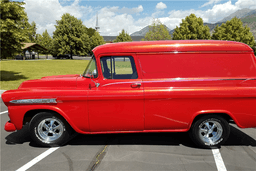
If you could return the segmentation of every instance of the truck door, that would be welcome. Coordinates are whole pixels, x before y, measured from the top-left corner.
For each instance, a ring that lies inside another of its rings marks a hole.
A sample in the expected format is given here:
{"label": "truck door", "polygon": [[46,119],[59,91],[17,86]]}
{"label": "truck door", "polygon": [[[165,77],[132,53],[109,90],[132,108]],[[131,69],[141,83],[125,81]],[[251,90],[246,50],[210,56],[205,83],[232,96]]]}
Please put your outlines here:
{"label": "truck door", "polygon": [[99,79],[92,79],[91,87],[88,93],[88,100],[90,131],[94,132],[109,131],[136,131],[144,129],[144,98],[142,81],[137,71],[135,61],[133,56],[105,56],[98,58],[98,63]]}

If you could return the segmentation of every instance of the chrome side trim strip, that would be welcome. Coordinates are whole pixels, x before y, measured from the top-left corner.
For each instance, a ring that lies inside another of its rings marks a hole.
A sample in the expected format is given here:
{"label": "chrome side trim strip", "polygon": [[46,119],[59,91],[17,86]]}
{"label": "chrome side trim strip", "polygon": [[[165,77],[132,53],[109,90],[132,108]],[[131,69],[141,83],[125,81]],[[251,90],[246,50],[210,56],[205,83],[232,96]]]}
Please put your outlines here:
{"label": "chrome side trim strip", "polygon": [[56,99],[21,99],[19,100],[14,100],[10,101],[10,103],[19,104],[36,104],[51,103],[57,103]]}

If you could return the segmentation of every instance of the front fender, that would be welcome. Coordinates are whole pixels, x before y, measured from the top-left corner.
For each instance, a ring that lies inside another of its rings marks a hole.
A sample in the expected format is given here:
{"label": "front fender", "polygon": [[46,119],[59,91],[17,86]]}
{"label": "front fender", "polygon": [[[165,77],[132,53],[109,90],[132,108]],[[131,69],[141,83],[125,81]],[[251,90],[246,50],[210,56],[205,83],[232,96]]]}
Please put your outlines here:
{"label": "front fender", "polygon": [[[89,125],[87,124],[86,123],[88,117],[84,117],[85,119],[83,123],[83,116],[87,115],[85,114],[87,113],[81,114],[83,115],[79,120],[77,115],[73,113],[73,110],[70,110],[66,112],[63,111],[58,105],[54,106],[55,105],[17,105],[15,106],[9,106],[8,108],[9,116],[12,124],[13,123],[14,124],[17,130],[18,130],[22,129],[24,117],[26,113],[34,110],[39,111],[41,110],[44,111],[46,110],[55,112],[62,116],[70,125],[76,132],[81,133],[89,131]],[[83,111],[85,112],[85,110],[80,110],[80,112]]]}

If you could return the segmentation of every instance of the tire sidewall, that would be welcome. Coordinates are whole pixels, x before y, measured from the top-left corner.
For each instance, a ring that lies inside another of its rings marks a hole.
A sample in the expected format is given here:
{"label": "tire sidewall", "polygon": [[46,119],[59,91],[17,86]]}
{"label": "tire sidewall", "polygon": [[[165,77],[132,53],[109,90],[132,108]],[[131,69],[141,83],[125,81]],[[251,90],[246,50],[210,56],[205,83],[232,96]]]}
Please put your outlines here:
{"label": "tire sidewall", "polygon": [[[230,132],[230,128],[228,122],[224,119],[222,117],[210,115],[209,116],[205,116],[199,119],[195,122],[191,128],[190,132],[190,136],[191,138],[194,142],[197,145],[204,148],[209,148],[218,147],[224,143],[228,138]],[[202,125],[207,122],[210,122],[208,121],[213,121],[218,122],[221,126],[223,131],[221,137],[213,144],[208,144],[203,141],[199,136],[199,130]]]}
{"label": "tire sidewall", "polygon": [[[34,116],[31,121],[29,127],[31,137],[38,145],[43,146],[48,146],[50,147],[63,145],[66,141],[68,139],[69,135],[70,132],[68,127],[64,120],[59,117],[56,116],[56,114],[52,113],[45,112],[41,112]],[[50,142],[46,142],[39,136],[38,131],[38,126],[42,120],[46,119],[50,119],[49,118],[58,120],[62,125],[63,127],[63,132],[61,136],[57,139],[53,141]]]}

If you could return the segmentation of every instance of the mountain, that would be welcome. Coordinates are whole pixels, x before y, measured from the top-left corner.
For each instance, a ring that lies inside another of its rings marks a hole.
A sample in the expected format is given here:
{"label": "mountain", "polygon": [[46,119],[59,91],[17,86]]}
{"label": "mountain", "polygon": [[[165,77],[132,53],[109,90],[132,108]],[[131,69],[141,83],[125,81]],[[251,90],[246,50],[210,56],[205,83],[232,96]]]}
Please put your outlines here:
{"label": "mountain", "polygon": [[135,33],[130,34],[130,36],[145,36],[146,34],[149,30],[149,26],[147,26],[145,27],[139,31],[133,32]]}
{"label": "mountain", "polygon": [[256,10],[253,10],[246,8],[239,10],[231,14],[220,21],[218,22],[225,22],[229,20],[230,20],[235,17],[239,18],[243,18],[255,13],[256,13]]}
{"label": "mountain", "polygon": [[[131,34],[130,36],[145,36],[146,34],[149,30],[149,26],[147,26],[142,29]],[[208,26],[210,29],[210,31],[214,31],[213,30],[216,26],[218,24],[219,26],[223,23],[217,23],[214,24],[208,23],[204,23],[204,25],[208,25]],[[169,34],[170,34],[172,35],[174,31],[174,29],[172,30],[170,29],[166,26],[165,26],[169,32]]]}
{"label": "mountain", "polygon": [[[242,21],[244,26],[247,25],[250,29],[250,30],[253,34],[256,41],[256,9],[251,10],[251,9],[244,8],[244,9],[239,10],[226,17],[220,21],[216,23],[213,24],[209,23],[204,23],[204,25],[208,25],[208,26],[210,29],[211,35],[215,28],[217,24],[218,25],[220,26],[221,24],[226,22],[226,21],[230,20],[234,17],[240,18]],[[131,36],[145,36],[146,34],[149,30],[149,26],[147,26],[145,27],[139,31],[132,33]],[[168,30],[171,35],[173,34],[174,30],[175,29],[171,30],[169,28],[165,26]]]}
{"label": "mountain", "polygon": [[[219,23],[224,23],[229,20],[230,20],[234,17],[240,18],[243,23],[243,26],[247,26],[246,25],[250,28],[250,30],[253,34],[256,40],[256,9],[251,9],[245,8],[240,10],[239,10],[226,17],[219,22]],[[222,24],[218,24],[220,25]]]}
{"label": "mountain", "polygon": [[250,30],[253,34],[256,41],[256,13],[255,13],[253,14],[252,14],[243,18],[241,18],[242,21],[244,26],[247,25],[250,29]]}

